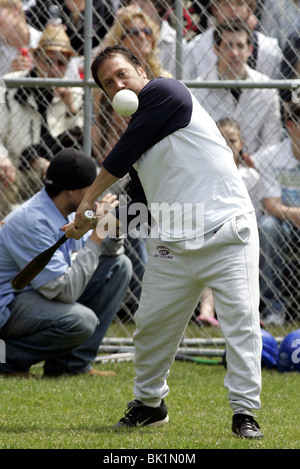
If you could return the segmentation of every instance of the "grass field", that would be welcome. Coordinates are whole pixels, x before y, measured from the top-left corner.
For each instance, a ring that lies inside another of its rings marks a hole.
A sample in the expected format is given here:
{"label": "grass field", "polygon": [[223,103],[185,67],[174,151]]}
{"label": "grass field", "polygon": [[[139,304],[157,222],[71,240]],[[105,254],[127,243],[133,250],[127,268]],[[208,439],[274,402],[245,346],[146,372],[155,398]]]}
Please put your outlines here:
{"label": "grass field", "polygon": [[[0,449],[9,449],[178,449],[191,450],[206,449],[300,449],[299,396],[300,373],[281,374],[274,370],[263,369],[262,408],[258,415],[258,420],[265,436],[263,440],[255,441],[237,439],[231,435],[231,412],[227,399],[227,392],[223,385],[223,381],[226,371],[224,366],[174,362],[169,379],[170,393],[166,400],[169,411],[170,421],[165,427],[115,430],[110,428],[123,416],[127,402],[133,398],[132,391],[134,371],[132,362],[117,363],[101,365],[101,369],[114,369],[117,373],[117,377],[94,378],[87,376],[67,377],[56,379],[34,379],[24,380],[16,378],[0,378],[1,409],[0,418]],[[32,370],[42,375],[42,367],[36,366]]]}

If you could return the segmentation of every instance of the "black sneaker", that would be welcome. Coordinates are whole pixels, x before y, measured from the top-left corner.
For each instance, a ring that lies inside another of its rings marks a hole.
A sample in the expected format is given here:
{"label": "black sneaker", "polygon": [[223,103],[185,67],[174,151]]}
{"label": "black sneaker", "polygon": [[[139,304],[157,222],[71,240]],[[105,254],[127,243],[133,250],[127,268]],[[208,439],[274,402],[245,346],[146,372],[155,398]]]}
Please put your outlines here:
{"label": "black sneaker", "polygon": [[129,427],[152,426],[161,426],[167,423],[169,419],[167,411],[167,407],[163,400],[158,408],[149,407],[145,405],[137,399],[136,399],[128,403],[128,408],[125,412],[125,416],[113,427]]}
{"label": "black sneaker", "polygon": [[235,436],[242,438],[254,439],[258,439],[263,438],[263,435],[259,429],[260,428],[258,424],[251,415],[243,414],[234,414],[232,420],[232,431]]}

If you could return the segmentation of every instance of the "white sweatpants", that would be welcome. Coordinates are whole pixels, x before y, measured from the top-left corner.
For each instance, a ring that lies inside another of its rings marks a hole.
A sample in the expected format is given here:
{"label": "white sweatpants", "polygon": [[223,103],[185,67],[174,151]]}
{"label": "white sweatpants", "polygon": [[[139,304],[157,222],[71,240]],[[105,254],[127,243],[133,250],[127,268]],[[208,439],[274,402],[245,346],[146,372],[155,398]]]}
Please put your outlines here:
{"label": "white sweatpants", "polygon": [[163,242],[157,239],[147,239],[149,258],[145,271],[139,309],[135,316],[136,330],[134,334],[136,375],[134,385],[134,395],[147,405],[156,407],[168,393],[167,377],[186,327],[200,298],[203,289],[207,286],[212,289],[219,321],[226,343],[227,372],[224,383],[228,390],[229,403],[233,411],[251,413],[260,407],[261,377],[261,349],[262,345],[259,320],[259,245],[256,219],[253,212],[230,220],[213,233],[206,235],[202,247],[195,250],[186,250],[184,242]]}

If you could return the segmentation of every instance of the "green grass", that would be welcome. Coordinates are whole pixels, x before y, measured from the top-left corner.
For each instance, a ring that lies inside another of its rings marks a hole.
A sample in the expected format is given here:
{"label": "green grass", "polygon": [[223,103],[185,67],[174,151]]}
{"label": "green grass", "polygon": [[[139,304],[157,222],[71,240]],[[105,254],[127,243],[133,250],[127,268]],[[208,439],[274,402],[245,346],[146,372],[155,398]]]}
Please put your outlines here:
{"label": "green grass", "polygon": [[[281,374],[274,370],[263,370],[262,408],[258,415],[258,419],[265,437],[258,441],[239,440],[231,435],[231,412],[227,399],[227,392],[223,385],[226,370],[221,366],[174,362],[168,382],[171,390],[166,400],[169,410],[170,422],[165,427],[115,430],[109,428],[121,418],[126,407],[127,402],[133,398],[132,389],[134,374],[133,364],[129,362],[101,365],[101,369],[114,369],[117,373],[117,377],[94,378],[87,376],[67,377],[56,379],[23,380],[16,378],[0,378],[1,411],[0,416],[0,449],[8,449],[186,449],[300,449],[299,402],[299,393],[300,373]],[[32,370],[42,374],[42,367],[35,366]]]}

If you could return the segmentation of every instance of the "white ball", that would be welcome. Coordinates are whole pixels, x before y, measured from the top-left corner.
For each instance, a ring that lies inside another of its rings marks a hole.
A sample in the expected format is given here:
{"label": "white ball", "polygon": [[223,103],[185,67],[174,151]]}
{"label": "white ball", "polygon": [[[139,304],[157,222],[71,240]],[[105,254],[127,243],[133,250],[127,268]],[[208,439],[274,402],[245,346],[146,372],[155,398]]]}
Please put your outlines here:
{"label": "white ball", "polygon": [[128,89],[124,89],[117,92],[112,101],[113,108],[116,112],[122,116],[130,116],[135,113],[139,105],[139,101],[137,95],[132,91]]}

